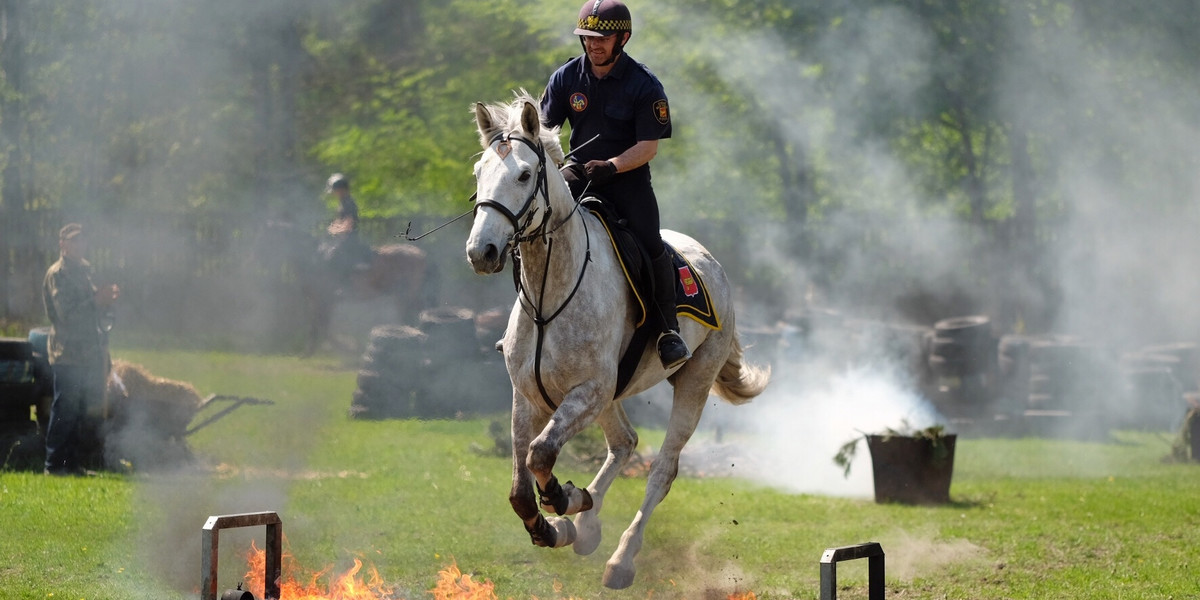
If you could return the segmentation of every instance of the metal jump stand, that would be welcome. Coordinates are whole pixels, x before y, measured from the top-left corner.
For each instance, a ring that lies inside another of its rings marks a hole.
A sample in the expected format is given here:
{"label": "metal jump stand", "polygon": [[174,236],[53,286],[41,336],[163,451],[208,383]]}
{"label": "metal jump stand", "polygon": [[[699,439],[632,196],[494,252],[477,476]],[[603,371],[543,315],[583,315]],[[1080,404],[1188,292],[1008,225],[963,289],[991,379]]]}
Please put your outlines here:
{"label": "metal jump stand", "polygon": [[869,587],[868,596],[869,600],[883,600],[885,587],[884,579],[885,573],[884,553],[880,544],[876,542],[870,542],[855,545],[830,548],[823,553],[820,563],[820,600],[837,600],[836,566],[838,562],[864,558],[868,558]]}
{"label": "metal jump stand", "polygon": [[201,600],[218,600],[218,589],[217,576],[219,531],[223,529],[253,526],[266,526],[264,583],[266,598],[280,598],[280,590],[278,580],[281,575],[282,535],[281,520],[276,512],[258,512],[209,517],[202,530]]}

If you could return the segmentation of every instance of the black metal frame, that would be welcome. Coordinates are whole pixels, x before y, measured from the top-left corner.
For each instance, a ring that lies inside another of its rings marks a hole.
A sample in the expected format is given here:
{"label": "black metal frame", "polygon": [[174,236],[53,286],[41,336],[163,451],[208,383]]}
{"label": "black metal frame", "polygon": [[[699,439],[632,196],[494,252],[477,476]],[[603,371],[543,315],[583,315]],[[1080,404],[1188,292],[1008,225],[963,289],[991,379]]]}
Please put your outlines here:
{"label": "black metal frame", "polygon": [[823,553],[820,563],[820,600],[836,600],[837,593],[836,572],[836,566],[838,562],[864,558],[868,558],[869,587],[868,596],[869,600],[883,600],[885,587],[885,562],[883,549],[878,542],[868,542],[855,545],[830,548]]}
{"label": "black metal frame", "polygon": [[217,600],[218,586],[217,578],[219,531],[223,529],[253,526],[266,526],[264,581],[266,598],[280,598],[278,579],[281,573],[282,539],[282,525],[278,514],[274,512],[260,512],[215,516],[210,516],[202,529],[201,586],[201,600]]}

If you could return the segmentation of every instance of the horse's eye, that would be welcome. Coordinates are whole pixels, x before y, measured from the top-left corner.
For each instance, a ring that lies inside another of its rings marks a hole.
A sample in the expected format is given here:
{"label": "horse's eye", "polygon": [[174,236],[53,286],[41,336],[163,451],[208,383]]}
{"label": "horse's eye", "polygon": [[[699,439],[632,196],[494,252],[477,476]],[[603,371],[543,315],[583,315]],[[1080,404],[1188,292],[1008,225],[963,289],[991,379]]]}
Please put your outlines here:
{"label": "horse's eye", "polygon": [[527,169],[520,174],[518,178],[518,182],[523,183],[528,181],[531,177],[531,174]]}

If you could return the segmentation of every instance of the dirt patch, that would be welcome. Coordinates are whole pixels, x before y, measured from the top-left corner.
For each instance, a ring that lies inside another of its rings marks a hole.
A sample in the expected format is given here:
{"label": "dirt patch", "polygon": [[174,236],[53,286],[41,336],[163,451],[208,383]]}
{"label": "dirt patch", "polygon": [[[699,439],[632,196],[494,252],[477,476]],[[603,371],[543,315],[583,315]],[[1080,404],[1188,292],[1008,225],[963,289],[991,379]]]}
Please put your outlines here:
{"label": "dirt patch", "polygon": [[917,577],[927,578],[933,576],[952,564],[974,561],[985,557],[988,550],[964,539],[939,540],[902,531],[897,531],[880,540],[886,556],[886,571],[888,577],[910,582]]}

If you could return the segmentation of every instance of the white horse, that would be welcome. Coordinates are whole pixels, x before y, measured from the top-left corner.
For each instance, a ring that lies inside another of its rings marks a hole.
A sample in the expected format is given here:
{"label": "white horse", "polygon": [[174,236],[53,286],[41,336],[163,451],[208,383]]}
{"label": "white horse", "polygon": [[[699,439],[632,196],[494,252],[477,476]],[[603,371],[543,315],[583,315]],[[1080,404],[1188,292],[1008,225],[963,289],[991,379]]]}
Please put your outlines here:
{"label": "white horse", "polygon": [[[664,371],[651,338],[630,381],[617,398],[618,362],[631,339],[638,308],[600,219],[576,204],[557,166],[565,160],[556,129],[542,128],[536,102],[523,90],[510,105],[474,105],[483,152],[474,168],[478,200],[466,251],[470,264],[478,275],[502,272],[508,252],[514,255],[514,269],[519,270],[518,293],[501,345],[513,388],[512,420],[513,478],[509,501],[536,545],[556,548],[572,544],[577,554],[590,555],[600,544],[601,526],[598,516],[607,491],[635,449],[638,437],[620,402],[668,378],[675,389],[666,437],[649,473],[643,504],[607,564],[602,583],[617,590],[631,585],[635,575],[634,558],[642,546],[645,526],[677,476],[680,453],[694,432],[710,391],[733,404],[744,404],[763,391],[770,377],[769,370],[742,364],[743,352],[736,335],[730,283],[718,262],[696,240],[664,229],[663,238],[685,256],[707,287],[722,324],[715,330],[688,318],[680,318],[681,334],[693,352],[692,358],[672,372]],[[551,471],[565,442],[594,422],[602,428],[608,447],[607,459],[586,489],[559,483]],[[532,487],[535,482],[540,496],[540,508]],[[542,509],[558,516],[543,517]],[[576,514],[574,522],[561,517]]]}

